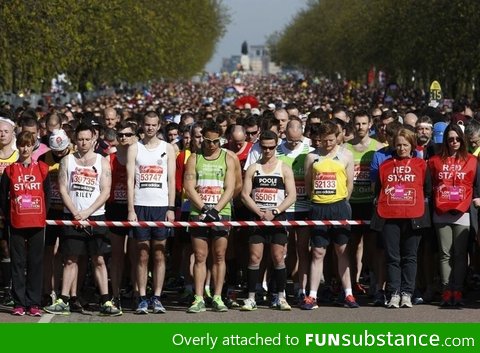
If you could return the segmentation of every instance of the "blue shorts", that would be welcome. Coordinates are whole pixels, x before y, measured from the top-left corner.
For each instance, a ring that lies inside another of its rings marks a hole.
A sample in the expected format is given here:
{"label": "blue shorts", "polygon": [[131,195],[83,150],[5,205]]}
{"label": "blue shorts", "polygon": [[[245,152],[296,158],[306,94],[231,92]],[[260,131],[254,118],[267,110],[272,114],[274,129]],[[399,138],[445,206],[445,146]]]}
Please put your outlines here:
{"label": "blue shorts", "polygon": [[[133,238],[139,241],[156,240],[162,241],[167,239],[170,234],[170,228],[162,227],[148,227],[144,228],[138,227],[133,228]],[[167,206],[162,207],[146,206],[134,206],[135,212],[137,216],[137,221],[165,221],[168,208]]]}

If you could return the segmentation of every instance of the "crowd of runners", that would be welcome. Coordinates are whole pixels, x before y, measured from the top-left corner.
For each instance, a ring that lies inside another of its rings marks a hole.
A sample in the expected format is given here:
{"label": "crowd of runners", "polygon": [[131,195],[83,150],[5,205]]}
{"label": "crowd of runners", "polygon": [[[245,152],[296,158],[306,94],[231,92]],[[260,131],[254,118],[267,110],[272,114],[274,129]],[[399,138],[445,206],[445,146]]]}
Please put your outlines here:
{"label": "crowd of runners", "polygon": [[[177,300],[190,313],[237,310],[252,311],[265,304],[277,310],[290,311],[293,305],[308,311],[330,302],[345,308],[358,308],[357,296],[371,296],[373,306],[412,308],[415,304],[434,303],[443,306],[462,306],[467,290],[478,290],[479,267],[477,237],[480,200],[478,162],[480,131],[476,105],[468,100],[431,104],[421,91],[399,90],[391,97],[382,90],[351,83],[274,77],[213,78],[202,83],[155,83],[147,90],[130,90],[84,102],[42,102],[35,109],[26,104],[16,108],[4,102],[0,108],[0,206],[3,220],[0,236],[0,268],[4,305],[11,306],[11,314],[41,316],[45,312],[62,315],[86,311],[87,281],[94,287],[100,315],[118,316],[128,309],[135,314],[168,313],[168,305],[162,305],[165,289],[177,288]],[[270,221],[342,221],[335,225],[272,227],[169,227],[45,226],[45,219],[87,221],[194,221],[207,222],[237,220]],[[344,220],[369,221],[352,227]],[[132,308],[125,307],[126,297]]]}

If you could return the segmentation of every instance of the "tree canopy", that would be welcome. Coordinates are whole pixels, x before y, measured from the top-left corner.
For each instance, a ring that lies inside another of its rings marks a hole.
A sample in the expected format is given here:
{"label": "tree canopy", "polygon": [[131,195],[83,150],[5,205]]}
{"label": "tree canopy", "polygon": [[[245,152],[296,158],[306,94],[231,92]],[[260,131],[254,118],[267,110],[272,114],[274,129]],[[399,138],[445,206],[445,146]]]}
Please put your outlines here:
{"label": "tree canopy", "polygon": [[45,89],[41,85],[60,73],[66,73],[76,89],[82,89],[87,81],[95,83],[111,83],[116,81],[139,82],[153,79],[171,79],[188,78],[201,70],[213,54],[217,43],[224,33],[229,17],[221,0],[160,0],[156,1],[144,0],[131,1],[127,0],[5,0],[0,3],[0,89],[15,91],[22,88]]}
{"label": "tree canopy", "polygon": [[[317,74],[322,74],[328,77],[338,73],[347,78],[361,81],[366,79],[368,70],[372,67],[385,71],[391,80],[395,80],[406,85],[427,86],[431,80],[438,79],[451,96],[467,93],[474,83],[479,88],[480,62],[475,59],[480,43],[480,27],[475,23],[480,13],[480,2],[467,0],[432,0],[428,1],[404,0],[312,0],[308,4],[307,8],[298,14],[283,30],[271,46],[272,58],[278,63],[291,66]],[[412,81],[413,74],[417,80]]]}

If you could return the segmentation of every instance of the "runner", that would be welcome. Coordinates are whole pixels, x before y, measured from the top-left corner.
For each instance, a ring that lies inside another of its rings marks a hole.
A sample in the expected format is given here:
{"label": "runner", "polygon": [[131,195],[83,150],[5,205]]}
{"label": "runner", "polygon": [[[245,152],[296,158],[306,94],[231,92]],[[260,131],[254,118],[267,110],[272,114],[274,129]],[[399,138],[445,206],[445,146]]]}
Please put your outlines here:
{"label": "runner", "polygon": [[[256,220],[286,220],[285,212],[295,201],[296,197],[295,182],[292,169],[276,157],[278,137],[274,132],[268,130],[261,133],[259,141],[262,152],[262,156],[260,160],[249,167],[245,174],[244,186],[242,192],[242,199],[247,208],[254,213]],[[285,228],[255,228],[249,240],[250,244],[249,250],[250,256],[247,275],[248,281],[248,296],[240,310],[251,311],[258,309],[255,299],[256,287],[260,273],[260,265],[263,255],[265,244],[269,244],[274,267],[273,277],[276,284],[276,289],[278,297],[278,308],[283,311],[288,311],[292,309],[285,298],[286,275],[285,256],[288,235]]]}
{"label": "runner", "polygon": [[[234,158],[224,150],[220,148],[221,127],[213,122],[206,122],[202,130],[203,139],[201,151],[191,154],[187,162],[184,179],[184,187],[191,204],[190,220],[207,222],[223,220],[230,220],[231,214],[231,202],[236,184],[235,174],[236,170]],[[187,311],[191,313],[205,312],[204,287],[207,270],[206,262],[210,246],[212,253],[212,275],[214,283],[213,310],[219,312],[229,311],[221,297],[226,272],[225,257],[229,227],[214,227],[210,228],[191,228],[192,245],[195,257],[195,262],[193,271],[194,275],[195,293],[194,301]]]}
{"label": "runner", "polygon": [[[149,112],[144,115],[142,125],[144,133],[143,139],[129,147],[127,155],[128,221],[174,221],[175,217],[175,153],[172,145],[159,139],[157,135],[160,128],[160,117],[154,112]],[[153,266],[153,296],[149,299],[154,313],[165,313],[166,311],[160,300],[165,277],[166,255],[166,242],[169,235],[169,229],[162,227],[156,228],[134,228],[133,235],[137,242],[137,279],[139,290],[139,303],[135,313],[140,314],[148,314],[149,302],[147,298],[147,284],[149,260],[152,254]]]}

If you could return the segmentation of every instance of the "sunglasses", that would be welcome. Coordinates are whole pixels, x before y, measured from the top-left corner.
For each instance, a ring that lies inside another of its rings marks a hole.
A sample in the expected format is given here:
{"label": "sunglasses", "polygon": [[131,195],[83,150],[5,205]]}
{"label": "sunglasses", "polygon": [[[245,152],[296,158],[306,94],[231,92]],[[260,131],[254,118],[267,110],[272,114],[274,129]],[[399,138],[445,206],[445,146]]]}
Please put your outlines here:
{"label": "sunglasses", "polygon": [[457,137],[451,137],[446,140],[450,143],[451,142],[461,142],[461,139]]}
{"label": "sunglasses", "polygon": [[276,146],[265,146],[261,145],[261,149],[266,150],[272,150],[276,149]]}
{"label": "sunglasses", "polygon": [[204,137],[203,136],[203,140],[208,143],[215,144],[219,143],[220,141],[220,139],[219,138],[215,139],[211,139]]}
{"label": "sunglasses", "polygon": [[256,135],[258,133],[258,129],[257,131],[249,131],[251,132],[247,131],[246,134],[247,135],[251,135],[249,136],[254,135]]}
{"label": "sunglasses", "polygon": [[117,133],[117,137],[120,138],[126,137],[130,137],[134,136],[134,133]]}

